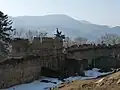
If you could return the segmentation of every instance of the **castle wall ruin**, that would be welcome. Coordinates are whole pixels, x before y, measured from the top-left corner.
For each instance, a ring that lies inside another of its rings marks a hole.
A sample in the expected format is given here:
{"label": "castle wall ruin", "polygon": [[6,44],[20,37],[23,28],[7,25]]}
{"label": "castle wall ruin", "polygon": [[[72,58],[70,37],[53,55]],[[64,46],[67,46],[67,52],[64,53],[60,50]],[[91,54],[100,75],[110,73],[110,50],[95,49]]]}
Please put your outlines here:
{"label": "castle wall ruin", "polygon": [[[115,59],[118,58],[117,60],[119,60],[120,51],[120,47],[119,45],[107,46],[104,45],[100,46],[90,45],[86,45],[74,47],[70,47],[66,49],[66,53],[63,53],[63,42],[61,41],[62,40],[45,37],[41,43],[38,38],[35,38],[32,43],[28,43],[30,42],[27,40],[23,40],[19,39],[12,41],[12,51],[10,55],[11,59],[5,59],[4,61],[0,62],[0,76],[3,78],[0,78],[0,88],[8,87],[13,85],[23,83],[32,81],[36,79],[39,79],[41,75],[41,68],[44,67],[50,68],[52,69],[59,70],[66,73],[67,74],[72,75],[76,73],[81,73],[84,69],[88,68],[88,62],[91,61],[95,60],[93,63],[97,63],[95,64],[100,67],[104,64],[104,60],[96,60],[94,59],[101,57],[107,57],[111,56],[113,58],[109,60],[113,61],[111,62],[115,62]],[[101,64],[101,66],[99,66],[100,61],[102,61]],[[106,63],[108,63],[109,59],[108,62],[106,59]],[[117,65],[114,63],[113,63],[114,64],[113,66]],[[110,61],[109,64],[112,64]],[[118,67],[120,66],[118,63]]]}
{"label": "castle wall ruin", "polygon": [[[73,59],[80,60],[87,59],[89,64],[92,64],[97,67],[101,68],[105,67],[108,68],[106,67],[111,68],[116,68],[114,67],[119,68],[120,68],[120,62],[119,64],[120,58],[120,46],[119,44],[117,45],[108,45],[110,46],[102,45],[93,45],[89,46],[91,45],[86,46],[88,45],[84,46],[86,45],[81,46],[77,46],[73,47],[67,49],[67,58],[71,58]],[[119,62],[116,64],[114,63]],[[94,60],[94,64],[93,62]]]}

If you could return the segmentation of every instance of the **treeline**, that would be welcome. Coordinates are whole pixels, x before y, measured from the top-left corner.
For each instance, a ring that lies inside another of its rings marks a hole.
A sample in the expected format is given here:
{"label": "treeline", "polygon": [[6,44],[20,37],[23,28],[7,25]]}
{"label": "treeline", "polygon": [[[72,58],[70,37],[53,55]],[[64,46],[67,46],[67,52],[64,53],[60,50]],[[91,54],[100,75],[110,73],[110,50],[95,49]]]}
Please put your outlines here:
{"label": "treeline", "polygon": [[106,33],[106,34],[103,35],[98,38],[97,37],[95,41],[89,41],[89,37],[88,39],[84,37],[78,36],[80,37],[77,37],[74,39],[73,40],[68,37],[67,36],[64,40],[64,46],[67,47],[74,45],[78,45],[87,44],[104,44],[108,45],[111,44],[109,45],[119,44],[120,42],[120,36],[119,35]]}

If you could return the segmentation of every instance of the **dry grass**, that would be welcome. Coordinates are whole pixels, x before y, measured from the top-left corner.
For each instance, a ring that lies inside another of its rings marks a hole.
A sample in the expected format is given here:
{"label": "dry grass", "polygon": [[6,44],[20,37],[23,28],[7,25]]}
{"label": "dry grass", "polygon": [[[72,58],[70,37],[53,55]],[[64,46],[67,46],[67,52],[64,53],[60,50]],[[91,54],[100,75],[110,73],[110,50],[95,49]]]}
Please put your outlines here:
{"label": "dry grass", "polygon": [[88,80],[81,80],[75,81],[69,84],[67,84],[63,87],[58,90],[120,90],[120,72],[117,72],[117,73],[98,79]]}

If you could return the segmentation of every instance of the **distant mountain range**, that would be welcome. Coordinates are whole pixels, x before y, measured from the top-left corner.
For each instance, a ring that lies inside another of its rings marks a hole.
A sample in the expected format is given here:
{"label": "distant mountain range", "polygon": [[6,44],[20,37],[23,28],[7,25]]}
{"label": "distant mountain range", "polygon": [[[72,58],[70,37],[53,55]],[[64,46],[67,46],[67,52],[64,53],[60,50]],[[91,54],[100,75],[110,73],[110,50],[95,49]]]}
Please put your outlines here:
{"label": "distant mountain range", "polygon": [[111,27],[103,25],[99,25],[93,24],[87,21],[83,20],[80,21],[66,15],[59,14],[55,14],[55,15],[36,16],[22,16],[14,17],[10,17],[10,19],[12,19],[14,23],[13,24],[13,25],[18,31],[22,29],[26,31],[30,29],[31,30],[46,30],[50,36],[52,35],[56,28],[59,28],[66,36],[74,38],[78,36],[86,37],[87,38],[91,40],[95,40],[96,39],[100,36],[106,33],[110,33],[119,34],[120,36],[120,28],[119,26],[113,27]]}

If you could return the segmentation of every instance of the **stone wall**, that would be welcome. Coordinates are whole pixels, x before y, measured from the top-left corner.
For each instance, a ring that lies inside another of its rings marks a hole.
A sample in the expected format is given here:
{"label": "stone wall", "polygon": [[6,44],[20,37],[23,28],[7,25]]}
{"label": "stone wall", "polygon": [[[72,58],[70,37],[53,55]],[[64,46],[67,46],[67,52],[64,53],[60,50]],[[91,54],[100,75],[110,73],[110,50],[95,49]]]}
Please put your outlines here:
{"label": "stone wall", "polygon": [[[81,73],[81,70],[86,68],[88,64],[87,64],[86,60],[77,60],[65,59],[65,55],[66,56],[63,52],[63,48],[62,46],[63,42],[60,40],[55,39],[46,37],[44,37],[42,42],[42,44],[38,38],[35,38],[31,44],[27,39],[16,39],[12,41],[12,51],[10,55],[10,57],[14,57],[15,58],[8,59],[0,62],[0,88],[10,87],[10,86],[14,85],[28,82],[32,81],[36,79],[39,79],[41,75],[41,68],[44,67],[49,69],[53,69],[55,71],[59,70],[57,71],[63,72],[63,74],[72,75],[76,73]],[[56,74],[56,75],[60,76],[57,74]]]}
{"label": "stone wall", "polygon": [[34,58],[28,58],[14,59],[12,58],[8,60],[3,61],[5,62],[0,63],[0,78],[1,76],[0,81],[0,88],[6,88],[17,84],[26,83],[40,78],[41,66],[40,62],[41,62],[38,58],[32,57]]}
{"label": "stone wall", "polygon": [[79,60],[87,59],[88,60],[88,64],[91,66],[92,65],[93,67],[102,68],[107,68],[105,69],[110,68],[120,68],[120,46],[119,44],[117,45],[107,45],[109,46],[103,45],[99,45],[95,46],[97,45],[89,46],[90,45],[86,46],[88,45],[82,46],[75,46],[70,48],[70,46],[67,50],[67,58],[69,58]]}
{"label": "stone wall", "polygon": [[24,56],[30,54],[32,54],[37,55],[35,54],[39,55],[43,54],[44,55],[51,54],[55,54],[55,51],[58,50],[60,51],[58,52],[62,52],[63,42],[62,40],[51,38],[53,37],[44,37],[43,36],[42,41],[41,43],[40,38],[36,37],[35,37],[31,43],[30,43],[28,39],[24,39],[16,38],[11,42],[12,48],[12,52],[9,54],[13,57],[19,57]]}
{"label": "stone wall", "polygon": [[41,68],[44,67],[51,69],[58,70],[60,70],[62,66],[63,67],[64,67],[63,64],[65,60],[64,56],[65,55],[61,53],[60,55],[60,52],[58,56],[51,55],[45,56],[47,55],[41,56],[43,55],[38,56],[30,55],[23,58],[19,57],[21,58],[16,57],[18,58],[13,58],[5,60],[1,62],[0,63],[0,88],[9,87],[13,85],[24,83],[32,81],[36,79],[39,79],[41,75]]}
{"label": "stone wall", "polygon": [[29,49],[29,44],[30,46],[28,39],[24,39],[16,38],[11,42],[12,48],[12,50],[10,54],[12,57],[18,57],[26,55],[27,49],[28,47]]}
{"label": "stone wall", "polygon": [[110,56],[104,56],[97,58],[93,60],[92,61],[92,65],[97,68],[104,69],[118,68],[120,68],[120,59],[115,58]]}
{"label": "stone wall", "polygon": [[66,75],[71,76],[75,75],[77,73],[79,75],[84,75],[83,71],[88,68],[88,60],[82,59],[84,60],[69,59],[71,58],[68,59],[67,57],[64,62],[63,67],[60,68],[64,70],[62,71],[64,71]]}
{"label": "stone wall", "polygon": [[105,46],[107,47],[97,47],[91,48],[93,47],[89,48],[91,47],[85,48],[80,48],[72,50],[68,50],[67,53],[67,57],[69,58],[73,58],[78,60],[81,59],[86,59],[90,60],[103,56],[117,56],[115,55],[120,56],[120,46],[115,46],[117,47],[113,46],[109,47]]}

